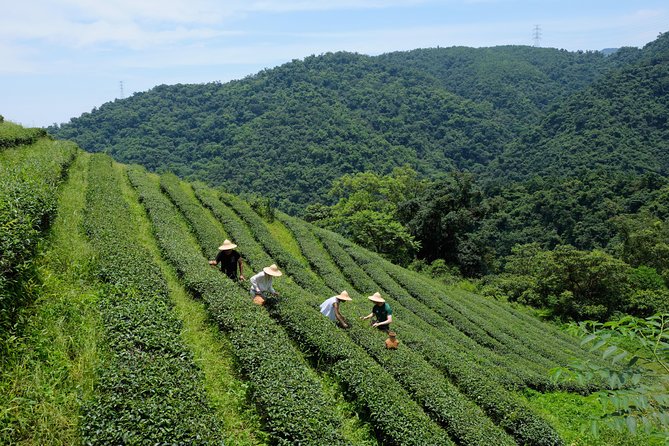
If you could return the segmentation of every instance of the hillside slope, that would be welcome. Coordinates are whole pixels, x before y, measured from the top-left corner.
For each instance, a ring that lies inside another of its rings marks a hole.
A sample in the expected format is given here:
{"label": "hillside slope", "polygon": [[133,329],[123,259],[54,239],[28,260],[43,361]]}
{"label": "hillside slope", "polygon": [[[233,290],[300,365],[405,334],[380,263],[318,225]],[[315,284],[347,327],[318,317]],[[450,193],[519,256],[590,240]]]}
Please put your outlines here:
{"label": "hillside slope", "polygon": [[[66,261],[49,276],[79,287],[92,299],[87,311],[97,311],[98,358],[86,372],[92,383],[84,398],[70,399],[67,415],[71,418],[68,433],[88,444],[130,441],[155,443],[176,439],[214,444],[240,430],[240,426],[222,424],[210,386],[205,386],[207,365],[194,360],[193,346],[180,327],[187,314],[176,310],[174,287],[181,287],[202,303],[211,325],[219,328],[237,362],[239,376],[248,383],[250,404],[257,410],[270,444],[361,444],[562,445],[565,439],[523,398],[523,391],[588,393],[598,386],[551,382],[547,377],[551,367],[566,365],[573,357],[594,360],[573,338],[502,303],[454,289],[398,267],[328,231],[324,231],[280,213],[280,221],[266,222],[238,197],[180,181],[173,175],[154,176],[139,167],[115,164],[106,156],[77,153],[74,165],[67,169],[79,189],[78,216],[70,230],[90,252],[86,265],[70,280]],[[207,264],[223,237],[234,239],[252,272],[276,262],[286,274],[274,283],[281,296],[266,309],[251,304],[245,284],[235,284]],[[0,431],[12,444],[21,434],[40,431],[44,420],[23,418],[35,401],[48,400],[58,407],[61,392],[75,393],[64,381],[43,393],[36,392],[30,399],[21,397],[23,386],[9,386],[16,370],[3,358],[0,388],[7,389],[11,397],[0,402]],[[396,352],[383,349],[385,335],[357,318],[370,310],[368,295],[379,290],[393,308],[394,326],[402,343]],[[346,288],[354,298],[341,309],[353,327],[341,331],[318,312],[319,303]],[[49,343],[40,329],[27,339],[20,328],[2,331],[21,347],[27,341]],[[30,164],[39,156],[30,146],[20,146],[1,153]],[[77,357],[76,350],[65,348],[61,361]],[[50,190],[55,197],[63,190],[55,183]],[[67,306],[53,308],[55,319]],[[65,443],[53,432],[52,444]],[[62,200],[56,214],[67,212]],[[27,372],[23,382],[38,379]],[[36,310],[49,300],[37,299]],[[28,321],[33,312],[23,312]],[[618,438],[612,444],[627,444]]]}
{"label": "hillside slope", "polygon": [[543,119],[538,128],[510,147],[491,168],[490,177],[509,175],[513,178],[524,178],[535,175],[561,176],[567,171],[580,176],[589,171],[619,172],[637,174],[649,172],[665,176],[669,175],[669,53],[669,33],[665,33],[644,48],[639,59],[612,72],[603,78],[551,108]]}

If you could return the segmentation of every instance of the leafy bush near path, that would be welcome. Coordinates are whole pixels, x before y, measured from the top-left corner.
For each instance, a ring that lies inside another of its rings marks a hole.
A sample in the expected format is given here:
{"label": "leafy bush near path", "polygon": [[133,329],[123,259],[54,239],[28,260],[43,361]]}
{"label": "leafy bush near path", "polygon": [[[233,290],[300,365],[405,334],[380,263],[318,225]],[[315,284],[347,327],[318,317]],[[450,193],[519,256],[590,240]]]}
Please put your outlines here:
{"label": "leafy bush near path", "polygon": [[85,230],[98,251],[98,263],[102,278],[110,284],[99,300],[109,358],[105,363],[95,387],[95,399],[84,404],[82,426],[83,443],[88,444],[222,444],[221,427],[206,399],[201,372],[194,363],[192,355],[180,338],[181,325],[169,300],[166,280],[149,252],[138,238],[129,207],[123,196],[120,173],[112,167],[111,159],[105,155],[93,155],[91,159],[86,196]]}
{"label": "leafy bush near path", "polygon": [[129,169],[128,174],[132,184],[136,188],[153,224],[155,235],[165,258],[173,265],[190,291],[203,299],[212,318],[228,335],[234,346],[244,372],[253,384],[252,394],[264,418],[268,430],[277,444],[330,445],[340,445],[346,443],[339,432],[340,426],[332,408],[334,403],[327,398],[315,373],[311,371],[299,353],[294,349],[285,333],[269,316],[267,312],[253,304],[246,293],[217,271],[209,267],[199,248],[189,241],[188,229],[172,204],[161,192],[158,186],[150,181],[145,171],[135,167]]}
{"label": "leafy bush near path", "polygon": [[33,255],[41,234],[49,225],[56,213],[57,201],[57,188],[65,176],[67,168],[74,158],[77,149],[73,143],[58,142],[42,139],[36,144],[0,152],[0,336],[9,329],[19,306],[25,305],[23,294],[13,289],[23,269],[28,266],[28,261]]}

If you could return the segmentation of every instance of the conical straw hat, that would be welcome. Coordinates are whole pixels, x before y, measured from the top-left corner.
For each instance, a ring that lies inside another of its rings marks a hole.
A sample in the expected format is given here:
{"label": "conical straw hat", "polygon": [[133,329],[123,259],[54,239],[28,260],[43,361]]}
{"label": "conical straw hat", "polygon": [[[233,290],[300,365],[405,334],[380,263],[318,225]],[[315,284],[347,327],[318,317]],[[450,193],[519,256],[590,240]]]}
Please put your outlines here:
{"label": "conical straw hat", "polygon": [[351,301],[352,299],[346,290],[343,291],[339,294],[341,295],[336,296],[339,300],[346,301]]}
{"label": "conical straw hat", "polygon": [[226,239],[221,246],[219,246],[218,250],[228,250],[233,249],[237,247],[238,246],[230,241],[231,240]]}
{"label": "conical straw hat", "polygon": [[377,292],[372,295],[373,296],[368,296],[368,299],[374,302],[378,302],[382,303],[386,301],[381,297],[381,296],[379,292]]}
{"label": "conical straw hat", "polygon": [[266,274],[277,277],[282,275],[282,273],[278,268],[276,264],[273,264],[268,267],[263,268],[263,270]]}

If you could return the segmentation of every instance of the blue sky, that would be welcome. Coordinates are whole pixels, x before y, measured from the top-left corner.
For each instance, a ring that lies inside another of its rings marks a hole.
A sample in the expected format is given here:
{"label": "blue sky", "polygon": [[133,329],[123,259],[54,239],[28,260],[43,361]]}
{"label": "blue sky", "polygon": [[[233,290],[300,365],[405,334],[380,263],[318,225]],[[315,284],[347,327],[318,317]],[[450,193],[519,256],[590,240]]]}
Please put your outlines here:
{"label": "blue sky", "polygon": [[14,0],[0,7],[0,113],[8,120],[28,126],[43,126],[65,122],[121,96],[121,81],[125,97],[161,84],[224,82],[314,54],[344,50],[371,55],[417,48],[460,45],[474,47],[505,45],[533,45],[533,29],[539,24],[541,32],[540,46],[579,50],[590,50],[626,46],[642,47],[663,32],[669,31],[669,2],[662,0],[551,1],[499,0],[106,0]]}

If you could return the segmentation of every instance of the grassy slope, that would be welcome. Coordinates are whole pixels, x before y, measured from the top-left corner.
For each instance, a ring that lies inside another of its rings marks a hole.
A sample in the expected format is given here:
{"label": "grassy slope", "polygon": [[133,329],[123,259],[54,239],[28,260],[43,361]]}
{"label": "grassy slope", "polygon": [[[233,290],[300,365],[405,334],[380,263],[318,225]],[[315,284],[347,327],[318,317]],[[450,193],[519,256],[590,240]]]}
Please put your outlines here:
{"label": "grassy slope", "polygon": [[[42,242],[35,262],[34,279],[26,283],[26,291],[34,297],[34,304],[22,312],[20,334],[9,339],[12,355],[2,359],[0,374],[0,393],[9,397],[0,399],[0,443],[43,444],[77,444],[79,440],[77,424],[81,401],[88,399],[93,387],[96,366],[102,362],[104,354],[98,348],[100,324],[97,306],[97,282],[91,272],[92,249],[82,231],[82,220],[89,155],[81,153],[70,169],[68,181],[62,186],[57,218],[50,231],[49,237]],[[202,303],[192,300],[180,284],[175,272],[161,257],[152,233],[152,228],[134,190],[126,183],[123,190],[139,223],[138,232],[143,244],[147,245],[167,278],[176,313],[184,323],[182,337],[204,372],[208,397],[224,422],[227,442],[231,444],[262,444],[268,441],[259,424],[258,416],[247,400],[248,385],[240,379],[230,343],[207,319]],[[599,440],[580,430],[582,420],[600,410],[593,398],[559,392],[542,393],[527,391],[522,397],[557,429],[568,445],[621,445],[650,444],[647,438],[630,436],[604,430]],[[353,406],[345,401],[332,376],[324,373],[321,378],[332,399],[337,401],[336,411],[342,419],[348,419],[345,436],[355,444],[373,444],[370,426],[358,419]],[[310,264],[292,233],[279,220],[266,225],[275,241],[306,268]],[[344,313],[353,319],[365,306],[361,299],[353,305],[344,306]],[[184,192],[193,197],[191,188],[182,184]],[[350,286],[349,291],[363,297]],[[125,170],[123,165],[116,165],[117,169]]]}
{"label": "grassy slope", "polygon": [[[104,352],[100,350],[101,324],[97,297],[101,289],[93,269],[94,251],[82,229],[88,164],[91,155],[81,152],[68,173],[68,181],[62,187],[57,216],[46,238],[39,246],[31,277],[23,285],[34,304],[22,310],[16,334],[5,341],[11,354],[0,361],[0,444],[68,445],[80,443],[79,420],[82,401],[91,400],[97,370],[104,362]],[[204,371],[208,396],[224,424],[226,443],[241,445],[268,444],[267,436],[261,429],[258,415],[248,400],[248,384],[239,377],[229,341],[207,322],[201,303],[193,301],[180,285],[173,271],[161,259],[151,233],[151,228],[132,188],[127,184],[124,191],[140,224],[138,229],[142,242],[151,248],[167,278],[176,312],[184,324],[182,337],[193,353],[198,364]]]}
{"label": "grassy slope", "polygon": [[67,445],[79,443],[78,424],[80,403],[90,396],[95,378],[94,369],[103,360],[98,347],[100,332],[100,322],[97,307],[97,282],[91,274],[91,250],[82,228],[82,219],[89,154],[80,154],[70,170],[68,182],[62,186],[58,215],[47,238],[40,244],[35,262],[35,275],[31,284],[27,284],[27,291],[33,295],[34,305],[23,310],[21,334],[9,340],[11,356],[3,359],[0,382],[0,444]]}

